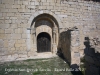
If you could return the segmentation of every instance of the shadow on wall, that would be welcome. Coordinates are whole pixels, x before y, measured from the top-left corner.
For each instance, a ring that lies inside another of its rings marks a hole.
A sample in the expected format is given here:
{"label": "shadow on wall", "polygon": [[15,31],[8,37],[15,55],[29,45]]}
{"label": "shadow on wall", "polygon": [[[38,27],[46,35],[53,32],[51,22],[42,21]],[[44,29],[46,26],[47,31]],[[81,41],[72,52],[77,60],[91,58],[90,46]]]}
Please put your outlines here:
{"label": "shadow on wall", "polygon": [[89,1],[100,2],[100,0],[86,0],[84,1]]}
{"label": "shadow on wall", "polygon": [[[96,2],[100,2],[100,0],[83,0],[86,1],[91,1]],[[69,0],[60,0],[63,1],[71,1]]]}
{"label": "shadow on wall", "polygon": [[71,71],[72,74],[75,75],[83,75],[81,71],[79,70],[79,66],[76,64],[71,65],[71,49],[70,51],[71,43],[71,31],[69,30],[67,31],[65,31],[61,33],[60,34],[58,46],[58,51],[57,52],[58,56],[62,58],[65,62],[69,64]]}
{"label": "shadow on wall", "polygon": [[67,62],[70,66],[71,60],[71,54],[70,50],[71,40],[71,35],[70,31],[65,31],[61,33],[60,33],[58,45],[57,49],[58,47],[57,55],[58,53],[58,56],[62,57],[65,61],[65,58]]}
{"label": "shadow on wall", "polygon": [[96,49],[92,47],[91,44],[89,37],[85,37],[85,42],[84,43],[85,47],[84,51],[85,57],[85,66],[86,70],[85,71],[85,75],[100,75],[100,60],[99,62],[100,58],[100,53],[96,53],[95,50]]}

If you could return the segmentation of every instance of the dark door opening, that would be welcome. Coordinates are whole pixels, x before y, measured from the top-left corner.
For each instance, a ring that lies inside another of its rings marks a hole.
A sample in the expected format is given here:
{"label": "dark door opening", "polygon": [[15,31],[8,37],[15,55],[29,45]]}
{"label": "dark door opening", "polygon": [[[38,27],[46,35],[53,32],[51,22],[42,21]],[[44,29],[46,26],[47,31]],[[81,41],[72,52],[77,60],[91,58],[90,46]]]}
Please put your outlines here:
{"label": "dark door opening", "polygon": [[40,33],[37,37],[37,51],[38,53],[43,52],[50,52],[51,50],[51,39],[49,34],[44,32]]}

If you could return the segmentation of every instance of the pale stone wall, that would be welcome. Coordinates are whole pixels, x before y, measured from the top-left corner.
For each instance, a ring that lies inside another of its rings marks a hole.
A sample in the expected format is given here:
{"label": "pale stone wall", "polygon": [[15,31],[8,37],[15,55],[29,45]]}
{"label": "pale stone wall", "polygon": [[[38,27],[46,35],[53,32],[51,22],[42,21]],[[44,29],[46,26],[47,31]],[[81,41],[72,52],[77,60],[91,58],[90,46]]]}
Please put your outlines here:
{"label": "pale stone wall", "polygon": [[[100,31],[100,3],[91,1],[75,0],[67,0],[69,1],[63,0],[0,0],[0,61],[7,60],[14,60],[18,58],[29,58],[27,57],[32,55],[29,55],[36,51],[32,51],[33,49],[34,48],[32,44],[33,42],[31,39],[30,30],[27,30],[27,28],[30,28],[32,20],[37,16],[44,13],[50,14],[52,16],[58,21],[59,28],[67,28],[76,26],[77,27],[79,31],[74,33],[75,34],[73,35],[78,34],[77,36],[79,36],[80,43],[77,44],[79,44],[78,47],[72,47],[73,51],[76,50],[77,50],[82,53],[80,55],[82,56],[83,51],[84,47],[84,37],[86,36],[91,37],[95,36],[100,37],[100,35],[98,35]],[[77,51],[71,53],[77,53],[76,54],[75,56],[79,55],[77,52]],[[61,29],[58,29],[59,33],[61,32]],[[72,43],[74,39],[75,38],[73,38]],[[71,54],[73,55],[75,54]]]}

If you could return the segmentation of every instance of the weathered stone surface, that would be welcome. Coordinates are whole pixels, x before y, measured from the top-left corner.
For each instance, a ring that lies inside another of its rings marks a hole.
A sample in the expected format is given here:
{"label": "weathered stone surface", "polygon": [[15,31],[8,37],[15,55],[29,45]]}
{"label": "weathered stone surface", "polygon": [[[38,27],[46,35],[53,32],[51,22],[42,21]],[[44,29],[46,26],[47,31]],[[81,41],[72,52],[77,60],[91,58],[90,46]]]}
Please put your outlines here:
{"label": "weathered stone surface", "polygon": [[12,39],[21,39],[21,34],[12,34]]}
{"label": "weathered stone surface", "polygon": [[3,43],[4,45],[4,42],[1,38],[0,40],[0,47],[4,47]]}
{"label": "weathered stone surface", "polygon": [[[96,58],[91,58],[94,57],[95,57],[96,54],[94,53],[93,49],[85,47],[84,43],[85,37],[99,37],[100,30],[100,3],[91,1],[77,0],[33,0],[0,0],[0,61],[1,59],[5,61],[8,59],[9,60],[14,60],[18,57],[20,56],[20,60],[22,58],[27,58],[27,54],[31,57],[38,55],[37,50],[37,38],[40,33],[45,32],[49,34],[51,39],[51,53],[55,53],[57,49],[61,49],[61,53],[63,53],[66,59],[72,64],[79,64],[80,62],[80,57],[85,55],[82,54],[87,54],[89,55],[85,57],[88,62],[94,63],[97,66],[99,66],[97,60],[100,57]],[[98,47],[95,47],[95,50],[99,52],[99,44]],[[77,30],[73,29],[74,25],[75,26],[78,28]],[[85,51],[86,49],[87,53],[85,53],[84,49]],[[40,16],[42,15],[40,14],[46,14],[44,15]],[[10,56],[5,56],[8,54]],[[43,21],[39,21],[41,20],[45,20]],[[39,24],[39,26],[36,25]],[[50,25],[51,22],[51,27]],[[90,46],[92,45],[91,43]],[[92,71],[94,70],[89,70]],[[92,74],[87,74],[90,75]],[[96,75],[98,74],[93,74]],[[2,55],[2,59],[1,57]]]}
{"label": "weathered stone surface", "polygon": [[5,33],[7,34],[10,33],[8,34],[13,33],[13,29],[5,29]]}
{"label": "weathered stone surface", "polygon": [[8,43],[9,45],[8,40],[4,40],[4,46],[5,48],[8,47],[10,46],[8,45]]}
{"label": "weathered stone surface", "polygon": [[21,44],[15,44],[15,47],[21,47]]}
{"label": "weathered stone surface", "polygon": [[9,28],[11,26],[8,24],[0,24],[0,28],[4,28],[2,29],[6,28]]}
{"label": "weathered stone surface", "polygon": [[0,33],[3,33],[4,35],[5,31],[4,29],[0,29]]}
{"label": "weathered stone surface", "polygon": [[14,4],[14,0],[2,0],[2,3],[5,4]]}

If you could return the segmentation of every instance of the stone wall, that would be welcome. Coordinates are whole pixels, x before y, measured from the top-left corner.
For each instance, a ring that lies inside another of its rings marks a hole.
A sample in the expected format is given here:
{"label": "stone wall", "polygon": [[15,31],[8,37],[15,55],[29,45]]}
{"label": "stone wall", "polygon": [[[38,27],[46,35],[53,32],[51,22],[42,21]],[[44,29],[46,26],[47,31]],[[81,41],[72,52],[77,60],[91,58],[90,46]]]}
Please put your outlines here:
{"label": "stone wall", "polygon": [[65,31],[61,33],[60,34],[59,43],[58,47],[58,51],[60,54],[61,52],[70,64],[71,62],[71,48],[70,50],[71,46],[71,35],[70,31]]}
{"label": "stone wall", "polygon": [[75,64],[73,65],[77,64],[79,67],[80,63],[80,56],[81,58],[80,53],[80,49],[79,51],[80,46],[80,42],[81,42],[79,38],[80,32],[79,34],[79,30],[74,28],[75,29],[72,28],[70,29],[69,29],[66,31],[61,32],[60,35],[58,48],[58,52],[62,53],[67,60],[67,62],[71,65]]}
{"label": "stone wall", "polygon": [[[95,36],[100,37],[100,35],[98,35],[100,31],[100,3],[91,1],[77,0],[0,0],[0,61],[13,60],[17,59],[18,58],[28,58],[28,54],[29,56],[32,52],[32,43],[31,45],[32,40],[30,40],[30,30],[27,30],[27,28],[30,28],[32,21],[35,17],[41,14],[45,13],[49,14],[55,18],[58,22],[59,28],[59,33],[61,32],[60,28],[67,28],[77,26],[77,27],[79,30],[79,38],[80,42],[78,47],[75,47],[77,50],[81,50],[78,52],[81,52],[81,56],[83,54],[84,44],[83,44],[85,35],[86,36]],[[76,50],[76,55],[78,54],[79,55]],[[74,46],[73,48],[74,49]]]}

